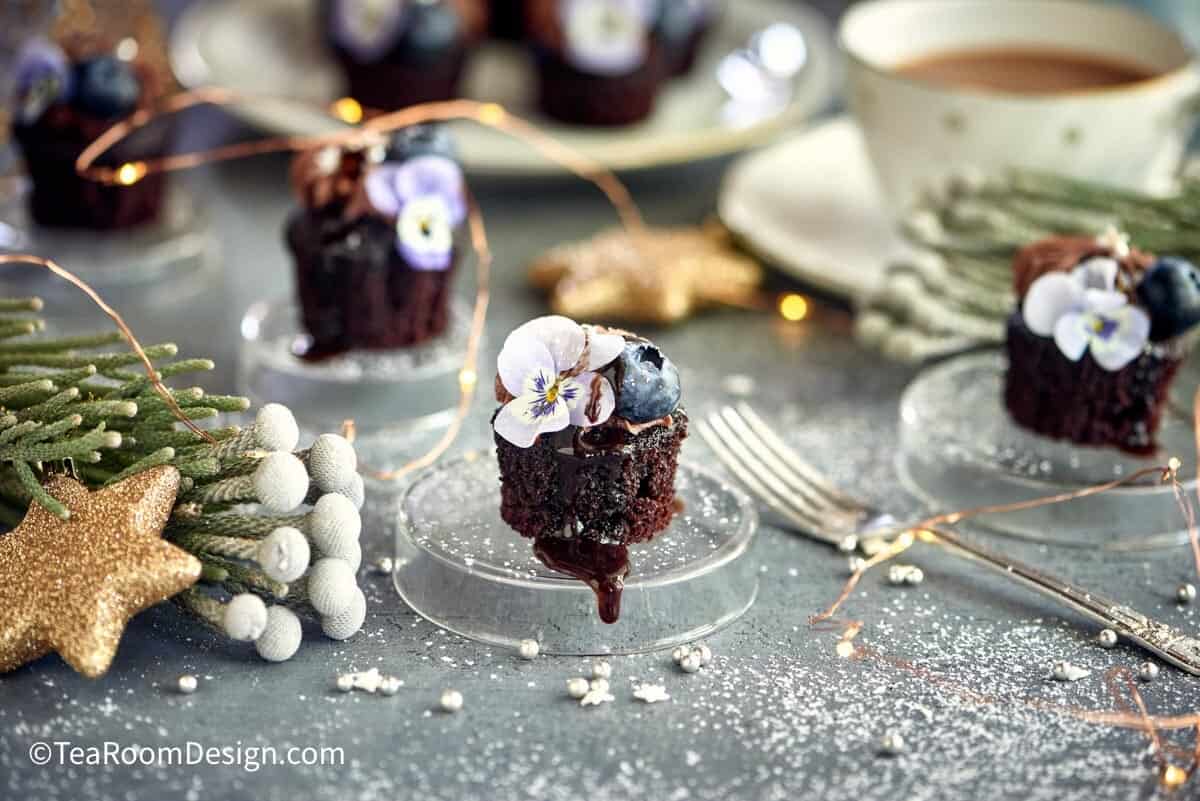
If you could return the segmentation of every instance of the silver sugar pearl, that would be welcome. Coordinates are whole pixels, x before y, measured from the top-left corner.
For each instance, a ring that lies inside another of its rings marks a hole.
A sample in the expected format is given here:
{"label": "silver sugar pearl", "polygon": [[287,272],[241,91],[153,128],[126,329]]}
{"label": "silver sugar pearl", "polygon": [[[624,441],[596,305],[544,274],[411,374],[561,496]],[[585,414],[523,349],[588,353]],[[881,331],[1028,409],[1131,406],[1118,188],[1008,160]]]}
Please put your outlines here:
{"label": "silver sugar pearl", "polygon": [[592,667],[592,677],[599,679],[607,679],[611,677],[612,673],[612,666],[607,660],[602,660],[594,663]]}
{"label": "silver sugar pearl", "polygon": [[711,662],[713,654],[710,647],[706,643],[702,643],[692,649],[692,655],[697,657],[699,659],[701,666],[706,666]]}
{"label": "silver sugar pearl", "polygon": [[198,680],[195,675],[185,674],[178,677],[176,684],[178,692],[182,694],[193,694],[198,688]]}
{"label": "silver sugar pearl", "polygon": [[845,554],[852,554],[858,547],[858,539],[856,535],[848,535],[838,542],[838,550]]}
{"label": "silver sugar pearl", "polygon": [[355,688],[355,677],[351,674],[341,674],[337,676],[335,684],[337,690],[344,693],[349,693]]}
{"label": "silver sugar pearl", "polygon": [[1148,661],[1140,664],[1138,671],[1138,676],[1141,681],[1151,681],[1157,678],[1159,674],[1159,667],[1155,662]]}
{"label": "silver sugar pearl", "polygon": [[853,555],[848,558],[847,563],[848,572],[852,574],[856,573],[865,567],[866,561],[862,556]]}
{"label": "silver sugar pearl", "polygon": [[1102,648],[1109,649],[1113,648],[1118,644],[1119,638],[1117,634],[1114,630],[1105,628],[1097,635],[1097,641]]}
{"label": "silver sugar pearl", "polygon": [[922,569],[918,567],[912,567],[905,578],[905,583],[912,586],[916,586],[922,584],[924,579],[924,574]]}
{"label": "silver sugar pearl", "polygon": [[1189,583],[1182,583],[1177,589],[1176,594],[1177,602],[1185,604],[1190,603],[1196,599],[1197,593],[1196,585]]}
{"label": "silver sugar pearl", "polygon": [[463,708],[464,702],[463,695],[458,690],[448,689],[442,692],[439,701],[439,706],[444,712],[451,713],[457,713]]}
{"label": "silver sugar pearl", "polygon": [[693,652],[680,661],[679,666],[682,671],[686,673],[696,673],[701,669],[702,665],[700,660],[697,654]]}
{"label": "silver sugar pearl", "polygon": [[589,683],[589,691],[603,694],[604,693],[608,693],[610,689],[610,682],[605,678],[593,678]]}
{"label": "silver sugar pearl", "polygon": [[518,648],[518,654],[522,660],[533,660],[537,658],[540,652],[540,646],[537,640],[531,639],[525,639],[520,641]]}
{"label": "silver sugar pearl", "polygon": [[581,699],[588,694],[590,687],[589,681],[585,678],[581,677],[575,677],[568,680],[566,685],[568,695],[574,699]]}
{"label": "silver sugar pearl", "polygon": [[684,645],[680,645],[675,648],[672,653],[672,658],[675,663],[678,664],[686,657],[690,654],[692,649],[688,646]]}
{"label": "silver sugar pearl", "polygon": [[370,570],[374,575],[391,575],[394,570],[394,560],[390,557],[382,557],[371,563]]}
{"label": "silver sugar pearl", "polygon": [[879,751],[882,755],[889,756],[896,756],[905,752],[906,748],[906,744],[904,738],[898,732],[887,732],[881,739],[879,743]]}
{"label": "silver sugar pearl", "polygon": [[381,682],[379,686],[379,691],[382,695],[389,696],[393,696],[398,693],[403,683],[399,678],[392,676],[387,676]]}

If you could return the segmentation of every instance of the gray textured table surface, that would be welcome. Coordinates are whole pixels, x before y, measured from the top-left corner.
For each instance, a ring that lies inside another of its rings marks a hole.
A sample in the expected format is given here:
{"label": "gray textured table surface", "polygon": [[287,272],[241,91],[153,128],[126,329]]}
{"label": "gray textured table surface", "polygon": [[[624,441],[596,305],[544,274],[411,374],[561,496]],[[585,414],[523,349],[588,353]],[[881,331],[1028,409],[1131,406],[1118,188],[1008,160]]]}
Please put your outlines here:
{"label": "gray textured table surface", "polygon": [[[266,665],[245,645],[223,641],[164,605],[138,618],[128,630],[110,673],[100,681],[82,680],[52,656],[0,678],[0,798],[151,799],[703,799],[1125,799],[1155,795],[1153,763],[1144,733],[1089,725],[1054,707],[1113,709],[1102,669],[1142,661],[1133,649],[1101,650],[1090,643],[1095,630],[1009,585],[935,554],[916,554],[927,576],[924,586],[899,590],[870,575],[845,612],[867,622],[861,641],[920,670],[900,670],[887,661],[838,659],[833,634],[811,628],[805,619],[835,598],[845,577],[844,557],[771,528],[762,528],[752,557],[762,565],[760,599],[745,618],[711,639],[716,661],[699,675],[682,675],[664,653],[613,660],[616,703],[584,710],[565,696],[564,679],[587,671],[584,659],[542,658],[532,664],[440,631],[407,610],[384,578],[363,577],[370,605],[365,630],[347,643],[333,643],[313,630],[292,662]],[[731,371],[756,377],[758,402],[786,427],[788,437],[844,482],[901,511],[914,509],[892,474],[897,399],[912,374],[854,347],[845,314],[829,311],[796,328],[741,312],[718,313],[654,336],[688,373],[687,399],[694,407],[720,397],[720,375]],[[224,368],[212,377],[211,389],[231,389],[239,313],[252,301],[286,292],[291,282],[277,232],[288,204],[283,161],[267,159],[188,176],[221,238],[223,268],[203,292],[179,302],[120,300],[145,340],[175,339],[187,353],[214,355]],[[495,300],[489,325],[493,346],[510,327],[543,311],[542,302],[524,284],[521,265],[549,244],[590,233],[611,218],[603,202],[588,187],[550,182],[478,186],[498,253]],[[345,749],[342,766],[33,766],[27,752],[38,741],[91,745],[332,746]],[[1189,573],[1185,549],[1130,557],[1007,544],[1014,553],[1102,588],[1174,623],[1196,625],[1194,607],[1176,608],[1171,589]],[[635,181],[635,193],[654,222],[696,221],[713,206],[722,165],[707,165]],[[1200,705],[1200,681],[1168,669],[1143,690],[1152,712],[1185,713]],[[393,698],[333,692],[330,682],[338,672],[375,667],[403,678],[405,687]],[[631,700],[633,678],[665,682],[671,701],[650,706]],[[1067,684],[1049,681],[1051,663],[1066,658],[1095,670],[1089,679]],[[363,533],[369,558],[390,552],[388,528],[376,518]],[[910,750],[896,759],[877,757],[876,742],[888,730],[903,732]],[[453,716],[431,712],[443,687],[462,690],[466,709]],[[190,672],[202,677],[200,692],[184,697],[171,690],[176,675]],[[684,454],[704,459],[704,446],[693,437]],[[76,327],[91,313],[66,306]],[[477,422],[463,443],[484,436]],[[1173,736],[1190,749],[1191,734]]]}

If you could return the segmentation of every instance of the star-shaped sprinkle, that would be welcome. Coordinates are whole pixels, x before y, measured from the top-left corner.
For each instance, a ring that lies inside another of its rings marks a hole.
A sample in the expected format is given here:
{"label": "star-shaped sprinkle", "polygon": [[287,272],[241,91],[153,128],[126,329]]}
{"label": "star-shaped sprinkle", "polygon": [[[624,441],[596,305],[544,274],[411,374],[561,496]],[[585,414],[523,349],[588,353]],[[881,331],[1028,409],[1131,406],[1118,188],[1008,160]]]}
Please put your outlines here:
{"label": "star-shaped sprinkle", "polygon": [[54,651],[83,676],[98,677],[108,669],[128,620],[139,612],[182,591],[199,580],[201,564],[194,556],[160,539],[178,492],[180,477],[176,468],[162,465],[95,492],[65,475],[52,476],[44,488],[69,509],[70,518],[63,520],[33,502],[23,521],[0,541],[0,674]]}
{"label": "star-shaped sprinkle", "polygon": [[648,704],[652,704],[669,700],[670,696],[666,691],[665,686],[647,683],[638,685],[633,692],[634,698]]}
{"label": "star-shaped sprinkle", "polygon": [[762,270],[756,261],[734,250],[729,233],[717,223],[699,227],[669,228],[646,228],[636,234],[623,229],[609,229],[586,241],[558,246],[542,256],[531,266],[529,274],[532,284],[550,293],[550,305],[556,313],[577,319],[619,320],[665,324],[682,321],[701,309],[721,305],[743,306],[753,302],[762,279]]}

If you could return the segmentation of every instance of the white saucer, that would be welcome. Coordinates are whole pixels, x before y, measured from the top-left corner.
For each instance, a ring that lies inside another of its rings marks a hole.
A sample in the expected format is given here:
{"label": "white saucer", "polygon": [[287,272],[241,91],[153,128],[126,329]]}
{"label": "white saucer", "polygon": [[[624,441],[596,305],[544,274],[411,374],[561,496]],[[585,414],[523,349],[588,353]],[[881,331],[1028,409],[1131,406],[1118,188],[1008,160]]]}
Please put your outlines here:
{"label": "white saucer", "polygon": [[[727,10],[710,36],[692,76],[672,82],[661,95],[656,113],[645,123],[615,130],[565,126],[538,117],[529,92],[535,82],[531,66],[517,47],[502,43],[488,43],[472,58],[465,84],[466,97],[501,103],[520,116],[530,118],[562,142],[610,168],[624,170],[654,167],[723,155],[768,141],[826,107],[841,84],[841,66],[828,22],[818,11],[790,0],[739,0],[727,3]],[[326,131],[338,123],[317,110],[344,95],[340,70],[329,58],[318,28],[314,0],[224,0],[191,4],[174,29],[170,45],[171,63],[183,86],[215,85],[251,94],[280,98],[232,107],[231,111],[263,129],[286,134],[309,134]],[[726,95],[714,76],[719,58],[746,45],[752,34],[780,20],[796,26],[805,36],[808,62],[796,79],[791,103],[773,115],[753,122],[731,122],[723,117]],[[515,174],[554,173],[561,169],[503,133],[464,123],[457,132],[465,166],[476,173]]]}
{"label": "white saucer", "polygon": [[863,302],[881,287],[888,262],[907,251],[882,200],[857,126],[851,118],[843,115],[827,120],[791,138],[740,159],[727,175],[717,207],[722,221],[750,249],[773,266],[827,292],[854,302]]}

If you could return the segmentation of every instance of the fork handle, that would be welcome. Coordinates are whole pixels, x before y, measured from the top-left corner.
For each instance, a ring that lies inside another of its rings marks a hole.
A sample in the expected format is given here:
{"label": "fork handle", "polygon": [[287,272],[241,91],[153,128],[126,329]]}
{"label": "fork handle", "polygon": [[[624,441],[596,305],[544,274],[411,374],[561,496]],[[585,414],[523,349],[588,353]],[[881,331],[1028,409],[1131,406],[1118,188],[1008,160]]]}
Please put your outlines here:
{"label": "fork handle", "polygon": [[941,546],[944,550],[985,566],[1072,609],[1090,619],[1108,628],[1188,673],[1200,676],[1200,641],[1166,624],[1151,618],[1102,595],[1096,594],[1063,579],[1034,568],[964,539],[952,532],[941,529],[920,531],[918,540]]}

